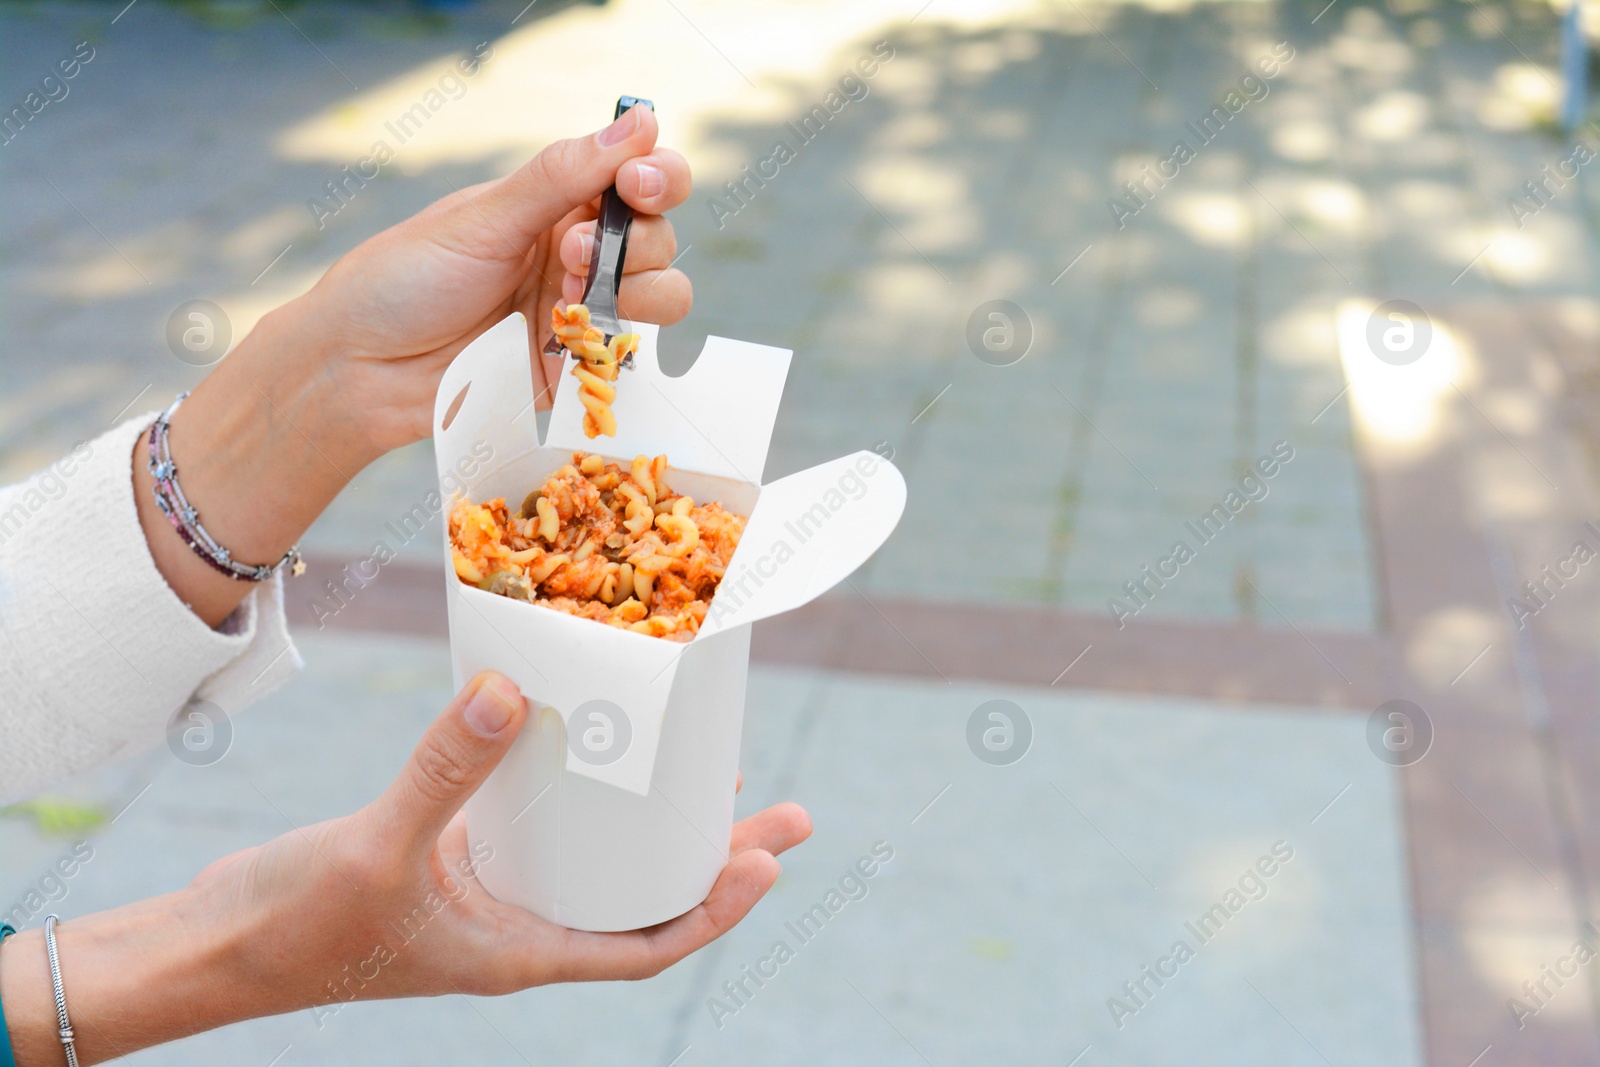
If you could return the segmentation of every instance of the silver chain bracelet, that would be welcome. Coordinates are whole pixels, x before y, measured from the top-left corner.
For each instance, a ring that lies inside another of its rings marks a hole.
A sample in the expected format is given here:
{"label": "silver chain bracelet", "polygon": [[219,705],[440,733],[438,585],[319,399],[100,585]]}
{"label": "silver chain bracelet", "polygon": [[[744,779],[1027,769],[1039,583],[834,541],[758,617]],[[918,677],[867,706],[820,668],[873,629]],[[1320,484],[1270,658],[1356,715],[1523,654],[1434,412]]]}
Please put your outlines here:
{"label": "silver chain bracelet", "polygon": [[55,929],[58,921],[58,915],[51,914],[46,917],[44,927],[48,960],[51,975],[59,1025],[58,1032],[68,1067],[78,1067],[74,1031],[70,1024],[59,960]]}
{"label": "silver chain bracelet", "polygon": [[221,573],[236,580],[251,582],[264,582],[287,565],[292,575],[299,576],[305,569],[298,545],[293,545],[276,563],[253,565],[234,560],[229,550],[219,544],[201,524],[198,511],[188,501],[177,480],[178,471],[168,443],[168,430],[171,418],[189,394],[183,392],[156,420],[150,431],[148,446],[149,456],[148,470],[155,480],[153,490],[158,506],[180,536],[199,557]]}

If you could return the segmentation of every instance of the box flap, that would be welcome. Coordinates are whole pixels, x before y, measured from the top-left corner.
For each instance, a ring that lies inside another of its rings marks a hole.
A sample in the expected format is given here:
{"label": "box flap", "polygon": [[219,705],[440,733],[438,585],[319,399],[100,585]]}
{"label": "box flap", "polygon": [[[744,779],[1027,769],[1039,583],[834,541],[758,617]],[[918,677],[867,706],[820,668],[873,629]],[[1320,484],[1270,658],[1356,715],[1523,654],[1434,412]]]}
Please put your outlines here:
{"label": "box flap", "polygon": [[[566,770],[642,796],[649,793],[665,711],[686,645],[608,627],[461,584],[452,576],[449,602],[452,648],[462,684],[481,670],[496,670],[513,680],[530,701],[531,711],[550,706],[563,718],[569,737]],[[600,731],[598,743],[586,751],[583,743],[591,731]]]}
{"label": "box flap", "polygon": [[632,369],[621,372],[612,409],[617,421],[617,436],[590,439],[582,432],[583,407],[578,397],[579,385],[570,373],[576,357],[566,356],[554,401],[545,445],[624,456],[667,454],[673,467],[760,484],[791,357],[789,350],[712,336],[708,337],[695,364],[681,378],[664,375],[657,359],[658,325],[639,323],[631,327],[641,338]]}
{"label": "box flap", "polygon": [[866,450],[788,476],[765,486],[699,632],[699,638],[799,607],[836,585],[868,559],[892,532],[904,509],[907,488],[901,475],[889,461]]}
{"label": "box flap", "polygon": [[[433,425],[436,465],[442,478],[460,457],[469,455],[475,442],[489,442],[502,464],[538,448],[526,317],[515,312],[475,339],[447,367],[437,390]],[[462,401],[448,427],[444,426],[445,417],[459,396]]]}

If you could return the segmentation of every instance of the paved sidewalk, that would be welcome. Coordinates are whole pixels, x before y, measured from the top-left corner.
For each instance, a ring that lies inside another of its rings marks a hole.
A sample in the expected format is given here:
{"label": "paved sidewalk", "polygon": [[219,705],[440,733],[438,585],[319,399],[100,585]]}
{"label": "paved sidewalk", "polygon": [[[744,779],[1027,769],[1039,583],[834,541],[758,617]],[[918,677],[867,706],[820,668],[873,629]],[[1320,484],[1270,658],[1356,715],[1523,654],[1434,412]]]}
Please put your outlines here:
{"label": "paved sidewalk", "polygon": [[[740,811],[792,797],[812,811],[816,835],[787,859],[781,882],[738,931],[713,949],[647,983],[538,989],[507,998],[356,1004],[320,1021],[311,1011],[259,1021],[130,1057],[134,1064],[231,1064],[382,1063],[782,1064],[865,1063],[1067,1062],[1091,1045],[1085,1064],[1285,1064],[1422,1062],[1394,778],[1367,750],[1362,721],[1279,709],[1227,710],[1206,702],[1150,700],[979,684],[945,684],[761,668],[752,676]],[[307,674],[232,722],[233,746],[218,763],[193,768],[160,751],[113,785],[127,812],[93,839],[94,854],[57,907],[71,915],[180,886],[214,857],[356,807],[380,790],[450,694],[448,660],[439,644],[372,637],[306,637]],[[1035,736],[1025,758],[1009,767],[982,764],[966,746],[966,719],[981,702],[1010,699],[1030,716]],[[880,841],[893,851],[865,892],[804,944],[787,928]],[[7,863],[4,891],[14,895],[71,840],[46,840],[1,822]],[[1190,930],[1273,847],[1292,857],[1247,888],[1253,898],[1206,942]],[[741,1003],[723,990],[783,939],[796,955]],[[1160,989],[1140,975],[1182,940],[1195,952]],[[1122,986],[1139,980],[1155,993],[1140,1005]]]}

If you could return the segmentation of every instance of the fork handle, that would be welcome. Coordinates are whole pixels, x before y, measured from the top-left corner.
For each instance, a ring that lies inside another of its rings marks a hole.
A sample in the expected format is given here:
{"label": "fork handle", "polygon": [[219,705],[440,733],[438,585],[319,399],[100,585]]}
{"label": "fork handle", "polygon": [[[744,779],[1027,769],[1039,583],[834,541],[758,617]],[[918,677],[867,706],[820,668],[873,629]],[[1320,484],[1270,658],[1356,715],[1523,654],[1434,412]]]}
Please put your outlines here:
{"label": "fork handle", "polygon": [[[617,298],[629,233],[633,219],[633,211],[621,197],[614,183],[603,195],[595,232],[595,245],[582,302],[589,308],[592,318],[607,318],[621,322],[617,310]],[[653,110],[653,103],[647,99],[625,96],[618,99],[614,119],[619,118],[632,107],[640,106]]]}

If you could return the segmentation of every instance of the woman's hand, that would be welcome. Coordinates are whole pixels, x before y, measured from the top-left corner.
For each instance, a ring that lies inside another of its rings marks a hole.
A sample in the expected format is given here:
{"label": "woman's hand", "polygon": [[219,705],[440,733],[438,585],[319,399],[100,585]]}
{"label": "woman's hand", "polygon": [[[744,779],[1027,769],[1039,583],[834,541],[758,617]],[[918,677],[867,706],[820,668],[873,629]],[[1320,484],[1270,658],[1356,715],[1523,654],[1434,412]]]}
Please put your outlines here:
{"label": "woman's hand", "polygon": [[[779,804],[736,825],[728,863],[704,903],[680,917],[645,931],[593,934],[559,927],[489,895],[474,877],[478,862],[493,862],[482,843],[470,847],[460,809],[505,755],[526,719],[526,704],[512,682],[500,675],[484,674],[470,682],[428,731],[395,782],[375,802],[350,817],[318,825],[219,861],[196,878],[196,886],[242,904],[267,931],[295,928],[306,951],[276,980],[292,991],[293,1006],[458,992],[491,996],[558,981],[636,979],[652,976],[718,937],[742,919],[773,883],[780,869],[775,856],[810,836],[809,818],[796,804]],[[396,933],[400,920],[419,913],[432,916],[412,941]]]}
{"label": "woman's hand", "polygon": [[[550,312],[558,300],[579,301],[587,272],[600,196],[612,183],[635,212],[619,295],[619,311],[627,318],[667,325],[683,319],[693,299],[688,278],[670,265],[677,251],[673,228],[661,213],[686,201],[692,185],[688,165],[679,153],[655,147],[658,130],[655,113],[640,105],[591,137],[555,142],[512,175],[447,196],[414,217],[368,240],[337,261],[313,290],[286,309],[302,319],[298,327],[323,350],[374,451],[382,452],[429,435],[436,386],[450,360],[480,334],[515,310],[530,320],[530,347],[537,353],[550,335]],[[534,359],[534,394],[548,407],[560,361]]]}
{"label": "woman's hand", "polygon": [[[512,175],[458,192],[362,244],[336,262],[311,291],[268,314],[195,391],[172,420],[170,440],[186,494],[199,510],[208,531],[240,561],[268,564],[281,556],[354,476],[384,452],[429,436],[437,386],[449,362],[474,338],[515,310],[529,318],[531,351],[538,353],[549,335],[550,310],[560,299],[579,300],[591,251],[599,197],[613,183],[635,212],[619,294],[619,310],[627,318],[667,325],[686,316],[693,296],[687,277],[669,266],[677,253],[672,227],[660,214],[688,198],[691,182],[685,159],[655,145],[658,129],[653,111],[636,106],[596,135],[553,143]],[[175,592],[213,626],[234,611],[248,587],[212,570],[177,537],[155,503],[140,445],[132,456],[135,497],[155,563]],[[536,397],[548,406],[561,361],[534,355],[531,369]]]}
{"label": "woman's hand", "polygon": [[[61,963],[82,1062],[88,1064],[239,1020],[310,1008],[323,1015],[349,1000],[449,994],[497,995],[552,982],[646,978],[657,973],[723,934],[743,918],[774,882],[780,869],[775,856],[810,836],[810,819],[796,804],[779,804],[735,825],[727,865],[704,902],[683,916],[644,931],[593,934],[559,927],[491,897],[474,876],[480,857],[469,844],[459,810],[505,755],[526,719],[526,703],[510,681],[489,673],[471,681],[427,731],[400,775],[376,801],[351,816],[311,826],[215,862],[181,892],[60,924],[58,931]],[[19,1064],[60,1060],[41,932],[32,929],[7,940],[0,949],[0,988]],[[427,919],[408,940],[395,926],[420,911]]]}

